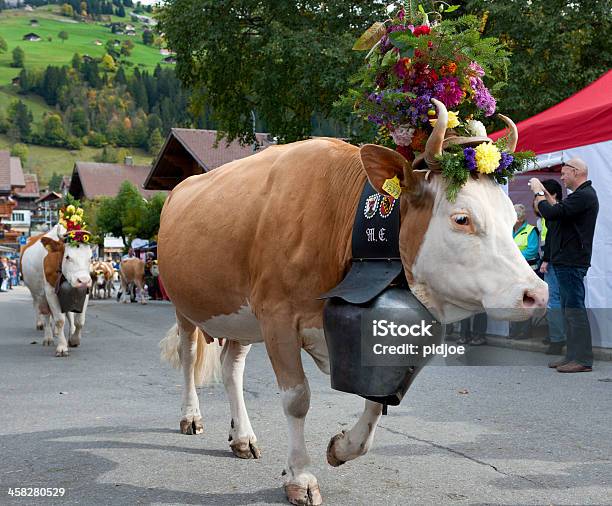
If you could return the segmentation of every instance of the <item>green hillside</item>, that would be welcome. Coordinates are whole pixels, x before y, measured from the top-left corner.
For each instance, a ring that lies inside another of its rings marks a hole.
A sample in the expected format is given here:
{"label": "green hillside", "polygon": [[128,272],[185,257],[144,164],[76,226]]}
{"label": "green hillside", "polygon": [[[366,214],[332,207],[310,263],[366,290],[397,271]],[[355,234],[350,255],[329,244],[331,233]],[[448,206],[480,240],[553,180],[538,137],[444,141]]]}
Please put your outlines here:
{"label": "green hillside", "polygon": [[[105,53],[104,44],[108,39],[131,40],[135,45],[132,53],[128,60],[140,68],[152,71],[158,63],[162,63],[163,58],[158,48],[144,45],[142,39],[143,25],[130,21],[129,15],[125,18],[112,18],[135,25],[137,36],[115,35],[102,23],[86,22],[77,22],[72,19],[55,14],[60,8],[55,5],[38,8],[31,12],[20,10],[5,10],[0,13],[0,32],[8,45],[8,51],[0,56],[0,86],[10,85],[11,79],[19,74],[20,69],[11,67],[12,51],[18,45],[25,51],[25,64],[27,68],[44,68],[49,65],[69,65],[74,53],[87,54],[93,57],[102,57]],[[23,40],[23,36],[29,33],[34,33],[40,36],[42,40],[33,42]],[[65,41],[60,40],[57,34],[61,31],[66,31],[70,37]],[[38,26],[31,26],[30,22],[33,18],[38,21]],[[103,45],[95,45],[96,40],[101,41]],[[53,38],[49,43],[48,37]]]}
{"label": "green hillside", "polygon": [[[24,172],[37,174],[42,186],[48,183],[49,178],[55,173],[62,174],[71,174],[74,166],[75,161],[95,161],[95,159],[103,150],[84,146],[81,150],[75,151],[60,148],[32,145],[28,145],[28,159],[24,166]],[[135,164],[143,165],[150,164],[152,160],[151,156],[141,149],[135,148],[130,149]],[[10,150],[11,142],[5,135],[0,135],[0,150]]]}
{"label": "green hillside", "polygon": [[[38,69],[43,70],[49,65],[61,66],[70,64],[74,53],[96,57],[102,57],[106,52],[104,45],[108,39],[130,40],[135,44],[131,55],[125,59],[133,65],[126,67],[127,72],[135,68],[152,72],[157,64],[168,65],[161,62],[163,58],[157,47],[147,46],[142,42],[142,33],[146,26],[141,23],[132,21],[129,15],[130,9],[126,9],[128,15],[124,18],[112,16],[111,21],[132,24],[135,28],[137,36],[116,35],[101,22],[81,22],[59,15],[60,5],[51,5],[37,8],[32,11],[9,9],[0,12],[0,35],[7,41],[8,51],[0,55],[0,109],[6,111],[10,103],[18,99],[23,101],[31,111],[35,122],[39,121],[45,112],[55,110],[38,95],[21,95],[17,93],[18,87],[11,85],[11,80],[18,75],[21,69],[11,67],[12,51],[18,45],[25,51],[25,67],[29,70]],[[26,171],[37,173],[42,184],[46,184],[53,173],[71,174],[75,160],[92,161],[102,150],[84,146],[80,151],[33,145],[28,145],[29,158],[25,166]],[[142,164],[151,163],[152,157],[143,150],[136,148],[131,148],[135,163]],[[0,149],[9,149],[11,142],[5,135],[0,135]],[[23,40],[23,36],[29,33],[34,33],[41,37],[41,41],[33,42]],[[59,31],[66,31],[69,39],[62,41],[58,36]],[[31,20],[37,20],[36,27],[32,24]]]}

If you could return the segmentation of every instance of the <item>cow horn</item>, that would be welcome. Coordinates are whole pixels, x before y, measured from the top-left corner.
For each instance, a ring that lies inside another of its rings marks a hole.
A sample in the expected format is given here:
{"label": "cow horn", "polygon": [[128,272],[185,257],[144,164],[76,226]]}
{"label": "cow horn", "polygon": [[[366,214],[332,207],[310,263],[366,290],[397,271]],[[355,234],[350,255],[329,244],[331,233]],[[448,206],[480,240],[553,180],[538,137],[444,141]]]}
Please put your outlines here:
{"label": "cow horn", "polygon": [[505,123],[509,130],[508,139],[508,145],[507,147],[510,152],[514,152],[517,146],[518,140],[518,130],[514,122],[510,118],[505,116],[501,114],[497,114],[500,118]]}
{"label": "cow horn", "polygon": [[442,148],[448,123],[448,112],[444,104],[437,100],[432,98],[431,101],[436,107],[438,112],[438,118],[432,132],[427,141],[425,148],[425,161],[428,166],[433,169],[439,168],[439,162],[435,157],[442,154]]}

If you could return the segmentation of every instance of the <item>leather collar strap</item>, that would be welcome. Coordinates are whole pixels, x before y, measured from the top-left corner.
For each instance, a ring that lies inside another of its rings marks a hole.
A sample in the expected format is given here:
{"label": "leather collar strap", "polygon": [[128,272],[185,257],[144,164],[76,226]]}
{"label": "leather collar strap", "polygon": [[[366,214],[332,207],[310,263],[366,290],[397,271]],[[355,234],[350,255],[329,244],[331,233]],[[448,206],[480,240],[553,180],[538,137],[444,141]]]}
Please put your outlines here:
{"label": "leather collar strap", "polygon": [[352,254],[351,267],[345,278],[333,289],[318,298],[323,299],[334,297],[339,297],[350,303],[359,304],[367,302],[381,293],[403,270],[399,251],[400,205],[399,199],[377,193],[370,183],[366,180],[358,205],[353,226],[352,239]]}

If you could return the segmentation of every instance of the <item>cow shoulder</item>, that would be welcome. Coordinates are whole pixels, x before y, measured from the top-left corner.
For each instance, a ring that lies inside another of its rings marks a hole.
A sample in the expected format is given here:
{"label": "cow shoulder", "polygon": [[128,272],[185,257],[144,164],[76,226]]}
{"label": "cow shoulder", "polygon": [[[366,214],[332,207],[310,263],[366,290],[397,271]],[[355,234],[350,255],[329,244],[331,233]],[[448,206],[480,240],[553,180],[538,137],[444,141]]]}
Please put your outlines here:
{"label": "cow shoulder", "polygon": [[57,241],[48,237],[43,237],[40,239],[43,246],[47,249],[47,253],[43,262],[44,270],[44,275],[46,280],[51,286],[55,286],[58,278],[61,273],[61,266],[64,253],[64,243],[61,241]]}

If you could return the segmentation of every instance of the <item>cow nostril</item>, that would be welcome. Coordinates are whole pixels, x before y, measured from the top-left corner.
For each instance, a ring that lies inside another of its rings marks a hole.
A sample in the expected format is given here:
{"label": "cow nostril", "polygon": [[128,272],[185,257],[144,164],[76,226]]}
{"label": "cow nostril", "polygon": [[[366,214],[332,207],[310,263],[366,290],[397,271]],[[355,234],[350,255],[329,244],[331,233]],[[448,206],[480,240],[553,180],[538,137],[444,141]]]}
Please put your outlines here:
{"label": "cow nostril", "polygon": [[536,305],[536,301],[528,292],[524,292],[523,297],[523,303],[524,307],[533,307]]}

